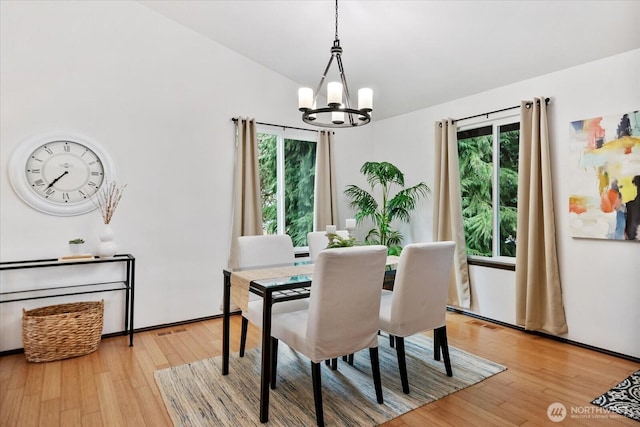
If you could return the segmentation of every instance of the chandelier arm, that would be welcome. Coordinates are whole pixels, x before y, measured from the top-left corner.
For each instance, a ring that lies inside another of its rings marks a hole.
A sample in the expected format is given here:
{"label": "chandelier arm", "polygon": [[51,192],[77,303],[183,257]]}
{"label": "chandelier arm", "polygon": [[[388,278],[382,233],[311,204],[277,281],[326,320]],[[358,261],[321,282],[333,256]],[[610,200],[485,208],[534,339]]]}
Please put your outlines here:
{"label": "chandelier arm", "polygon": [[[343,65],[339,52],[336,56],[339,72],[343,86],[343,90],[345,97],[345,103],[346,107],[347,107],[345,111],[352,110],[354,109],[351,104],[349,88],[347,83]],[[348,117],[349,121],[352,126],[356,126],[356,122],[351,112],[347,112]]]}
{"label": "chandelier arm", "polygon": [[319,94],[331,65],[335,56],[333,52],[326,67],[323,73],[315,92],[313,101],[315,102]]}
{"label": "chandelier arm", "polygon": [[350,100],[350,95],[349,91],[348,86],[344,72],[344,68],[342,62],[340,53],[336,55],[336,57],[337,62],[339,71],[339,74],[341,79],[346,100],[346,107],[351,108],[352,108]]}

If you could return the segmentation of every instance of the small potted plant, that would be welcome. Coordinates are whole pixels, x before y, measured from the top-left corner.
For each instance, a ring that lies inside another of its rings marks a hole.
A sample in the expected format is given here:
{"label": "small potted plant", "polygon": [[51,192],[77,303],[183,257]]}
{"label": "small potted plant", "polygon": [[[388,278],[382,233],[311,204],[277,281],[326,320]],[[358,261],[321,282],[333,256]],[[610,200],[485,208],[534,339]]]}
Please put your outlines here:
{"label": "small potted plant", "polygon": [[355,238],[352,237],[344,238],[335,233],[328,232],[326,235],[329,240],[329,243],[326,249],[333,248],[348,247],[352,247],[357,245]]}
{"label": "small potted plant", "polygon": [[69,245],[70,251],[72,255],[76,255],[83,254],[84,252],[84,248],[85,240],[82,238],[74,238],[76,239],[69,240]]}

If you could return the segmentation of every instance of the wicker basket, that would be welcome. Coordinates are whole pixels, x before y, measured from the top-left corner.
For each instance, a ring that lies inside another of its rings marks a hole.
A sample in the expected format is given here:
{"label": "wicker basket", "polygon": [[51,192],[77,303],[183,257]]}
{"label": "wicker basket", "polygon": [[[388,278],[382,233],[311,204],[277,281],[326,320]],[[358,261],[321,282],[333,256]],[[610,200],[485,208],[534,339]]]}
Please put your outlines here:
{"label": "wicker basket", "polygon": [[22,335],[24,350],[27,361],[34,362],[45,362],[69,358],[84,355],[97,350],[101,338],[103,327],[104,300],[92,302],[81,302],[55,305],[29,310],[23,310]]}

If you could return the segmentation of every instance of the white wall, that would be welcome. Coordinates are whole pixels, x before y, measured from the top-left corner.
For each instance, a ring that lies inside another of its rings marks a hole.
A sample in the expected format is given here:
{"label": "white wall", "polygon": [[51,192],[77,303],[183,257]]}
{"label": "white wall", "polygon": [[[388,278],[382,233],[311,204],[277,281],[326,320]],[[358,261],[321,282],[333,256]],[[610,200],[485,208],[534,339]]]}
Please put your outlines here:
{"label": "white wall", "polygon": [[[580,66],[510,85],[373,124],[374,151],[376,160],[387,160],[400,166],[407,173],[409,184],[422,179],[432,186],[434,169],[433,152],[434,134],[433,123],[443,118],[458,118],[517,105],[523,100],[544,96],[551,97],[550,118],[554,188],[554,197],[561,278],[569,333],[565,338],[640,358],[640,243],[570,238],[568,232],[568,181],[571,168],[568,162],[569,122],[576,120],[637,110],[640,106],[640,49]],[[514,272],[473,266],[470,270],[472,281],[472,312],[508,323],[515,323]],[[413,223],[411,229],[411,241],[432,240],[430,215],[423,212],[424,222]],[[430,212],[433,204],[431,198],[424,206]]]}
{"label": "white wall", "polygon": [[[296,84],[163,17],[134,2],[21,2],[1,1],[0,10],[0,260],[52,258],[65,253],[69,237],[83,236],[95,247],[101,223],[97,212],[74,217],[52,217],[27,207],[13,192],[7,177],[7,157],[23,139],[47,132],[80,132],[100,142],[114,158],[119,168],[119,182],[129,185],[112,223],[120,251],[137,257],[135,328],[139,328],[218,314],[222,291],[221,271],[227,260],[229,233],[234,130],[230,117],[249,116],[264,122],[301,126],[296,106]],[[552,96],[551,121],[554,142],[554,176],[559,185],[556,192],[560,262],[570,339],[640,357],[640,309],[640,246],[631,243],[571,239],[567,234],[566,142],[569,121],[631,110],[640,107],[640,50],[610,58],[383,121],[358,129],[340,130],[336,136],[338,189],[350,184],[367,185],[358,171],[364,160],[389,160],[402,169],[410,186],[422,179],[433,186],[433,122],[444,117],[461,117],[513,105],[536,96]],[[513,273],[472,267],[474,312],[513,323]],[[61,302],[57,300],[41,300],[26,304],[0,304],[0,351],[20,347],[20,309]],[[408,241],[431,240],[431,202],[430,198],[421,205],[410,225],[402,228]],[[119,296],[107,295],[106,333],[122,327]],[[340,224],[353,213],[339,193]],[[5,276],[0,276],[0,289],[10,286]],[[49,279],[34,274],[33,281],[39,284]],[[86,278],[80,273],[68,279],[75,282]]]}
{"label": "white wall", "polygon": [[[68,239],[83,235],[93,250],[102,224],[97,211],[74,217],[53,217],[34,210],[18,199],[8,181],[7,164],[10,153],[24,140],[36,134],[73,132],[87,135],[105,147],[118,165],[118,182],[128,186],[112,223],[120,253],[132,253],[137,259],[135,328],[139,328],[219,314],[222,291],[222,271],[228,256],[234,144],[233,116],[250,116],[262,122],[302,126],[297,107],[297,84],[154,12],[136,2],[124,1],[59,2],[22,2],[2,1],[0,29],[1,96],[0,113],[0,260],[54,258],[66,254]],[[0,304],[0,351],[20,347],[20,310],[67,301],[59,299]],[[106,298],[105,332],[122,330],[122,296],[115,294],[79,296],[80,300]],[[66,278],[31,271],[20,279],[44,287],[47,283],[67,283]],[[372,148],[354,143],[338,150],[347,159]],[[16,286],[16,275],[0,275],[0,289]],[[68,282],[82,282],[86,273],[69,273]]]}

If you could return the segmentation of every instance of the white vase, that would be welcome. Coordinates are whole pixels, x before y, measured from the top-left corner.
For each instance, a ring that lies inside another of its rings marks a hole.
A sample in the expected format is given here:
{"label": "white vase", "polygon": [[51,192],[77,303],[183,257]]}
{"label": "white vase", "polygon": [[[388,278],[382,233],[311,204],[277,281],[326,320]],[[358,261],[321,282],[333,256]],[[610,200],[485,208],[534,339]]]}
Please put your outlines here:
{"label": "white vase", "polygon": [[84,254],[86,253],[85,249],[85,245],[84,243],[76,244],[71,244],[70,242],[69,246],[70,254],[73,255],[79,255]]}
{"label": "white vase", "polygon": [[113,240],[115,234],[109,224],[105,224],[103,229],[99,236],[100,242],[97,249],[97,253],[100,258],[107,258],[112,257],[116,254],[117,246]]}

